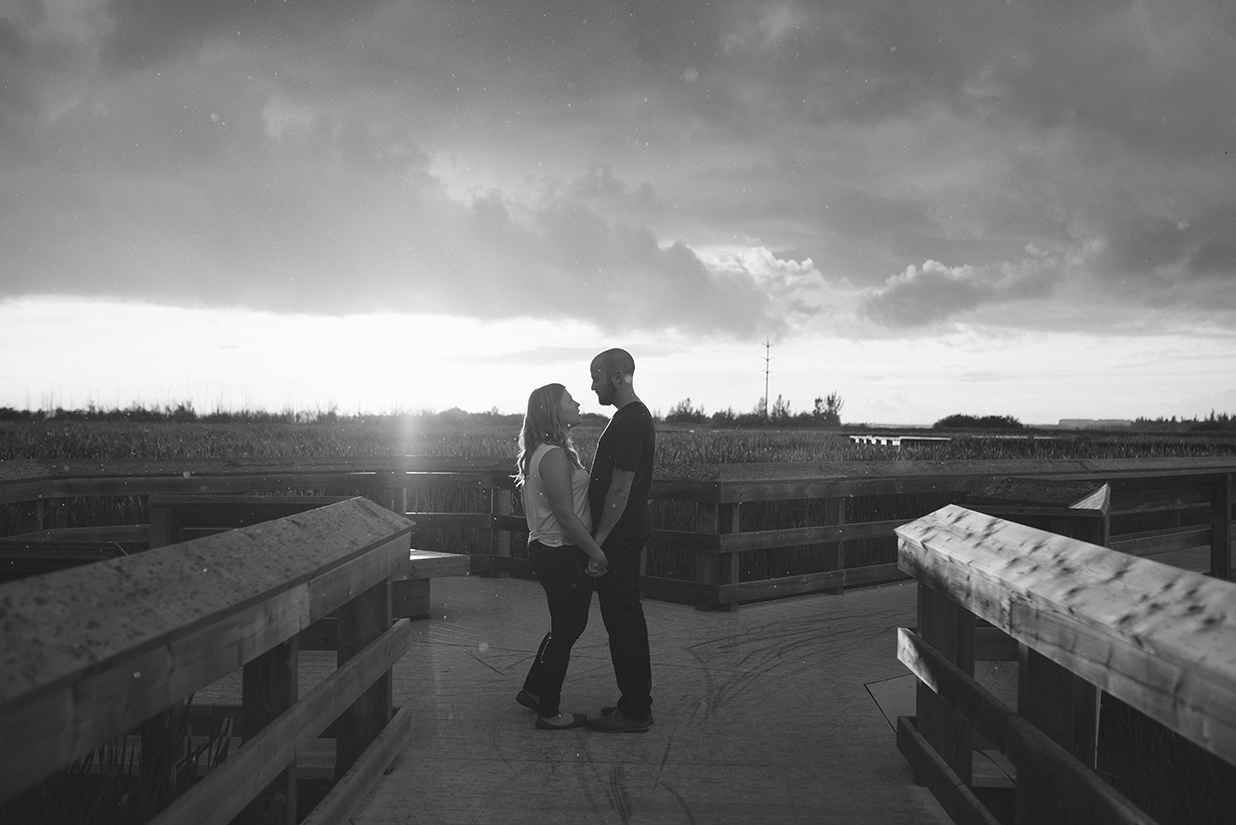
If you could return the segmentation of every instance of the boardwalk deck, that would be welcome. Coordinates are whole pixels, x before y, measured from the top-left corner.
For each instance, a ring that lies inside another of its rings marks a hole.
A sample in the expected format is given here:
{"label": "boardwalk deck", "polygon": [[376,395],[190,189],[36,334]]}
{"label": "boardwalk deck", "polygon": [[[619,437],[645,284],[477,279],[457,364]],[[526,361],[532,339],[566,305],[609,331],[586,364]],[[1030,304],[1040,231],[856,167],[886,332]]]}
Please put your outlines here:
{"label": "boardwalk deck", "polygon": [[[349,820],[356,825],[399,823],[622,823],[946,823],[950,821],[926,789],[915,785],[909,766],[896,748],[892,714],[913,712],[896,704],[893,680],[909,679],[896,657],[896,626],[914,624],[915,589],[906,584],[746,606],[738,613],[702,613],[680,605],[646,601],[654,668],[656,721],[648,734],[605,735],[581,731],[535,731],[532,714],[512,701],[549,620],[540,587],[531,581],[473,578],[442,580],[434,586],[431,621],[420,623],[408,654],[395,667],[395,703],[413,708],[412,741]],[[605,633],[595,601],[589,627],[576,647],[563,698],[564,710],[593,712],[616,698]]]}

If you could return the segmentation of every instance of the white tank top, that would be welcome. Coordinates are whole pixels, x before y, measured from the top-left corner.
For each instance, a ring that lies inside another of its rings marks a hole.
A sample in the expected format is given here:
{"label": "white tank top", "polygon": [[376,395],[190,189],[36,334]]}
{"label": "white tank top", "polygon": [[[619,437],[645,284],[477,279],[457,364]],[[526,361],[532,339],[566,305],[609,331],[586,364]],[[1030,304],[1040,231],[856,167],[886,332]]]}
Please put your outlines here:
{"label": "white tank top", "polygon": [[[521,489],[522,501],[529,530],[529,541],[538,541],[547,546],[560,546],[573,542],[568,538],[551,508],[540,472],[541,459],[552,449],[562,449],[555,445],[540,444],[530,459],[527,473]],[[590,475],[587,469],[572,467],[571,486],[574,512],[588,530],[592,530],[590,510],[587,497]]]}

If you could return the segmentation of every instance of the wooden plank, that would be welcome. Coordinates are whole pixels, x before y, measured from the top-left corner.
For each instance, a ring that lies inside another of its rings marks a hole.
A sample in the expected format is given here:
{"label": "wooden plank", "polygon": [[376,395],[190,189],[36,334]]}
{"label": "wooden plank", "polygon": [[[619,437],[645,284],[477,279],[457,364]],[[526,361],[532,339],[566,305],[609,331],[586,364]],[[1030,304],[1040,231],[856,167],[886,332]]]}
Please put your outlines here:
{"label": "wooden plank", "polygon": [[360,498],[287,521],[277,521],[193,542],[0,586],[0,618],[6,629],[0,644],[0,739],[25,745],[0,751],[0,796],[15,792],[273,647],[337,607],[365,576],[364,567],[386,576],[406,563],[409,522]]}
{"label": "wooden plank", "polygon": [[328,825],[348,821],[351,813],[376,781],[406,745],[411,736],[411,709],[405,707],[395,714],[379,735],[350,769],[338,779],[327,794],[302,822],[302,825]]}
{"label": "wooden plank", "polygon": [[[341,778],[377,737],[392,716],[393,692],[391,673],[387,671],[374,677],[370,685],[342,714],[337,738],[336,779]],[[389,580],[382,580],[363,592],[337,610],[337,663],[341,667],[381,636],[391,624],[391,597]]]}
{"label": "wooden plank", "polygon": [[149,545],[149,529],[147,525],[112,525],[62,528],[21,533],[13,536],[0,537],[0,547],[11,544],[32,545],[42,543],[61,545],[78,544],[116,544],[127,547]]}
{"label": "wooden plank", "polygon": [[1108,545],[1109,549],[1141,557],[1162,553],[1184,550],[1202,546],[1210,546],[1211,526],[1196,526],[1120,535],[1109,540]]}
{"label": "wooden plank", "polygon": [[409,551],[409,562],[406,568],[401,572],[404,577],[410,579],[446,576],[467,575],[470,569],[470,557],[466,554],[448,553],[415,549]]}
{"label": "wooden plank", "polygon": [[654,529],[648,541],[649,548],[654,551],[668,549],[710,553],[718,553],[721,541],[729,537],[700,532]]}
{"label": "wooden plank", "polygon": [[277,774],[295,758],[296,750],[319,736],[346,708],[357,700],[380,674],[385,673],[406,653],[413,636],[410,621],[401,620],[311,690],[294,705],[267,726],[156,817],[150,825],[176,825],[190,821],[197,825],[226,825],[238,814],[257,791],[270,783]]}
{"label": "wooden plank", "polygon": [[829,524],[809,527],[743,532],[720,536],[719,552],[728,553],[792,546],[892,537],[894,528],[907,522],[905,518],[873,522],[856,522],[845,524]]}
{"label": "wooden plank", "polygon": [[467,528],[465,529],[488,530],[495,518],[490,513],[445,513],[409,512],[406,517],[413,519],[418,529]]}
{"label": "wooden plank", "polygon": [[936,752],[918,730],[909,718],[902,716],[897,719],[897,747],[915,770],[915,774],[929,789],[953,821],[959,825],[1001,825],[967,785]]}
{"label": "wooden plank", "polygon": [[896,563],[883,564],[760,580],[751,580],[734,584],[719,585],[717,596],[718,603],[742,602],[819,592],[825,589],[861,586],[867,584],[907,579]]}
{"label": "wooden plank", "polygon": [[1217,480],[1212,488],[1211,509],[1210,568],[1210,575],[1229,582],[1233,577],[1232,536],[1233,475],[1228,474]]}
{"label": "wooden plank", "polygon": [[[920,581],[918,588],[918,630],[926,643],[963,673],[972,677],[974,672],[974,642],[975,616],[943,592]],[[972,783],[973,738],[970,723],[952,708],[947,701],[920,681],[916,687],[916,727],[922,736],[965,784]]]}
{"label": "wooden plank", "polygon": [[952,505],[898,529],[900,569],[950,594],[955,600],[1020,641],[1228,761],[1236,763],[1236,585],[996,519]]}
{"label": "wooden plank", "polygon": [[975,628],[975,661],[1018,661],[1019,647],[1017,641],[998,628],[981,625]]}
{"label": "wooden plank", "polygon": [[[242,705],[240,721],[240,735],[246,741],[251,740],[260,730],[294,705],[298,698],[299,650],[296,636],[244,665],[242,677]],[[295,757],[266,787],[260,789],[246,809],[247,822],[265,825],[294,825],[297,821],[297,789]]]}

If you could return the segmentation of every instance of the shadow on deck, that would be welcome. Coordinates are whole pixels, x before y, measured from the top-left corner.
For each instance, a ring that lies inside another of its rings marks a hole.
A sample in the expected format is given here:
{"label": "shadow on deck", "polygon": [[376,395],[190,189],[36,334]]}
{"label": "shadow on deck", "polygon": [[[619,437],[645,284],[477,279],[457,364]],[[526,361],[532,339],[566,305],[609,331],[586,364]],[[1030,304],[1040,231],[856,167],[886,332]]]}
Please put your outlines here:
{"label": "shadow on deck", "polygon": [[[949,819],[926,789],[918,787],[895,742],[895,715],[913,713],[909,676],[895,656],[896,626],[915,624],[916,591],[912,583],[751,605],[735,613],[701,613],[682,605],[645,601],[652,646],[655,723],[647,734],[599,734],[582,731],[536,731],[533,714],[513,701],[549,620],[542,592],[534,581],[469,577],[434,582],[431,620],[420,623],[411,648],[395,669],[395,702],[413,708],[413,740],[352,816],[354,825],[385,823],[787,823],[949,823]],[[589,627],[576,646],[563,697],[563,710],[593,713],[616,698],[605,632],[595,600]]]}

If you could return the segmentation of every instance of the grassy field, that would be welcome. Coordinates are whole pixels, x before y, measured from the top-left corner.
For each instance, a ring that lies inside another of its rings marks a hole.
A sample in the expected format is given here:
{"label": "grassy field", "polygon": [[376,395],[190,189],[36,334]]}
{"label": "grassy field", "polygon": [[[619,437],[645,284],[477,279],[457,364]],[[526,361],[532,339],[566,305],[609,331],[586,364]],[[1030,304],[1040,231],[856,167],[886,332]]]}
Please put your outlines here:
{"label": "grassy field", "polygon": [[[515,457],[517,426],[506,422],[442,422],[432,418],[390,416],[339,420],[331,423],[206,423],[174,422],[142,423],[44,420],[20,422],[0,421],[0,459],[147,458],[241,458],[420,455]],[[785,430],[721,430],[663,425],[658,430],[657,466],[659,475],[671,475],[674,469],[689,465],[764,462],[871,461],[924,458],[936,460],[1094,458],[1128,458],[1162,456],[1220,456],[1236,454],[1236,438],[1231,435],[1193,436],[1136,433],[1072,433],[1067,435],[994,437],[980,434],[954,434],[954,440],[933,445],[898,448],[854,444],[840,431],[795,429]],[[601,429],[594,424],[578,428],[574,438],[582,456],[590,462]]]}

